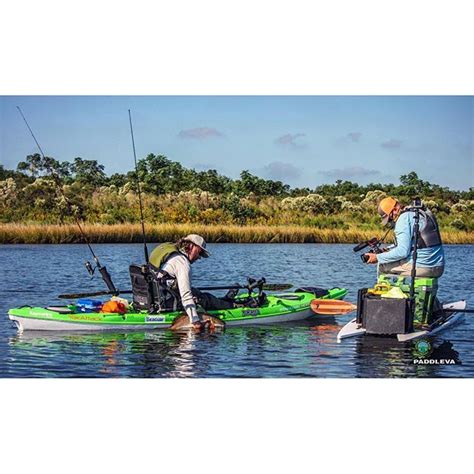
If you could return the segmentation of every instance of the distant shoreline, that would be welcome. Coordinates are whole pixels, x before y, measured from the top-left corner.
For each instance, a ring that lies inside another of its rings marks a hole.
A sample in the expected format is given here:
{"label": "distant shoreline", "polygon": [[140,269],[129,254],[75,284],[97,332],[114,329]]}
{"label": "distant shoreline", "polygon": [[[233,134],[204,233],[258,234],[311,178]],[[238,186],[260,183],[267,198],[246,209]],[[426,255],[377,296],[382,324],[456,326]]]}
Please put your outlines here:
{"label": "distant shoreline", "polygon": [[[352,228],[347,230],[339,229],[321,229],[294,225],[280,226],[248,225],[250,226],[189,224],[158,224],[146,225],[147,239],[150,242],[176,241],[177,239],[190,233],[202,234],[209,243],[356,243],[375,237],[381,238],[384,230],[382,227],[377,231]],[[54,244],[85,243],[76,224],[58,225],[24,224],[9,223],[0,225],[0,244]],[[88,239],[92,243],[142,243],[141,224],[116,224],[112,225],[98,224],[84,224],[83,227]],[[448,230],[441,233],[445,244],[474,244],[474,232]]]}

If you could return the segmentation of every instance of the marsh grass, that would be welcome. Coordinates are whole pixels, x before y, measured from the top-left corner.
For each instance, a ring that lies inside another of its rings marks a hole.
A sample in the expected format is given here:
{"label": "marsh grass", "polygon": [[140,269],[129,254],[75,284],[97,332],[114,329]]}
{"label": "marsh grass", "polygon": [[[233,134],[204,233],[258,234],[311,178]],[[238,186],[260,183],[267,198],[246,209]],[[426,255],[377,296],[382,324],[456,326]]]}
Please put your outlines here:
{"label": "marsh grass", "polygon": [[[383,235],[383,229],[376,231],[353,228],[345,229],[321,229],[296,225],[278,226],[253,225],[249,226],[226,225],[178,224],[156,224],[146,225],[147,241],[154,242],[175,241],[182,236],[192,233],[201,234],[208,242],[219,243],[356,243]],[[76,224],[59,225],[19,224],[0,224],[0,244],[53,244],[82,243],[83,239]],[[142,242],[141,228],[140,224],[116,224],[112,225],[98,224],[85,224],[83,227],[89,241],[95,243],[137,243]],[[474,244],[474,232],[448,230],[441,233],[446,244]]]}

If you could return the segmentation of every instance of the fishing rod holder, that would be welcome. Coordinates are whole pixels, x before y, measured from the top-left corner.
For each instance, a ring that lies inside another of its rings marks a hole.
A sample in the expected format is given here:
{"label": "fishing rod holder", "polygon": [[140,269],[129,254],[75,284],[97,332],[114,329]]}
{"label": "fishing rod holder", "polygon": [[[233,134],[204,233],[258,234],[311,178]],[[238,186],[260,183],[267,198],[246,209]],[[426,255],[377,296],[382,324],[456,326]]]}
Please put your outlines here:
{"label": "fishing rod holder", "polygon": [[266,279],[262,277],[259,281],[253,278],[249,277],[248,278],[248,284],[245,289],[248,289],[249,296],[251,296],[252,291],[256,289],[258,290],[258,294],[259,296],[262,294],[264,283],[265,285]]}

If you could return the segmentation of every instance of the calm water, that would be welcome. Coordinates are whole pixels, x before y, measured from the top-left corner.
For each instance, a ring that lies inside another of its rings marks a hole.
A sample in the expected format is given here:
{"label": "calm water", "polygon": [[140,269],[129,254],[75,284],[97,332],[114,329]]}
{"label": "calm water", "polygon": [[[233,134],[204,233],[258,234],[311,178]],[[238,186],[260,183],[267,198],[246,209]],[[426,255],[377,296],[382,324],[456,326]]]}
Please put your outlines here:
{"label": "calm water", "polygon": [[[28,304],[40,305],[59,304],[58,293],[103,290],[104,286],[99,277],[90,280],[82,263],[91,257],[84,245],[5,245],[0,247],[0,377],[474,377],[474,315],[466,314],[464,322],[432,339],[434,346],[449,346],[461,363],[455,366],[415,366],[412,361],[413,343],[401,344],[392,339],[374,338],[349,339],[336,344],[336,335],[341,326],[353,317],[323,318],[297,324],[236,328],[228,328],[223,334],[177,334],[167,331],[141,333],[93,334],[26,333],[20,336],[7,316],[8,308]],[[355,301],[357,288],[373,285],[376,267],[363,265],[353,253],[351,245],[241,244],[210,244],[212,257],[194,264],[194,285],[243,282],[247,276],[266,277],[268,282],[288,282],[298,285],[327,287],[342,286],[350,289],[346,300]],[[446,246],[448,267],[441,281],[439,296],[442,301],[469,300],[473,303],[474,267],[473,246]],[[94,245],[95,250],[112,275],[118,288],[129,288],[128,265],[142,261],[142,245],[122,244],[118,245]]]}

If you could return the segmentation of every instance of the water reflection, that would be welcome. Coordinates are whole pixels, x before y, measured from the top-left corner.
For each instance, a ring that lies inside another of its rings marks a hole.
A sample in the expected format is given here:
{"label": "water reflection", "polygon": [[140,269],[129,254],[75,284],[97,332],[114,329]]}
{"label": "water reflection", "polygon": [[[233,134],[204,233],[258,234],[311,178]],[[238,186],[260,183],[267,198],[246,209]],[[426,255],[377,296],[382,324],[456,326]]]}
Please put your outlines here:
{"label": "water reflection", "polygon": [[[454,367],[450,365],[434,364],[415,364],[414,360],[418,358],[415,348],[416,341],[401,343],[394,338],[367,335],[356,339],[356,366],[357,377],[373,377],[373,372],[382,377],[444,377]],[[429,354],[429,359],[453,359],[457,364],[461,364],[459,354],[454,348],[453,343],[447,340],[436,338],[429,338],[434,350]]]}
{"label": "water reflection", "polygon": [[[413,343],[400,344],[395,340],[378,338],[348,339],[339,344],[335,340],[338,331],[351,315],[334,318],[317,318],[313,321],[257,327],[229,327],[221,334],[173,333],[169,331],[126,333],[79,334],[75,333],[26,333],[18,335],[11,321],[6,317],[7,309],[25,304],[42,306],[63,303],[55,297],[67,291],[103,290],[101,280],[90,280],[86,272],[74,272],[89,250],[82,245],[24,246],[0,246],[0,354],[0,377],[337,377],[474,377],[474,354],[472,350],[474,318],[465,318],[465,322],[442,333],[443,339],[433,338],[435,346],[456,356],[463,363],[455,366],[413,365]],[[298,286],[307,285],[329,287],[342,284],[350,290],[346,300],[355,301],[357,288],[372,285],[375,274],[354,259],[351,245],[241,245],[215,244],[210,247],[214,257],[200,261],[195,286],[240,281],[248,274],[256,276],[263,274],[270,281],[289,281]],[[446,255],[449,262],[439,292],[441,300],[450,301],[469,297],[469,289],[474,283],[471,271],[474,257],[471,246],[446,246]],[[129,287],[128,264],[142,259],[142,246],[133,244],[100,245],[98,251],[113,275],[117,287]],[[17,267],[28,266],[28,272],[18,272]]]}

